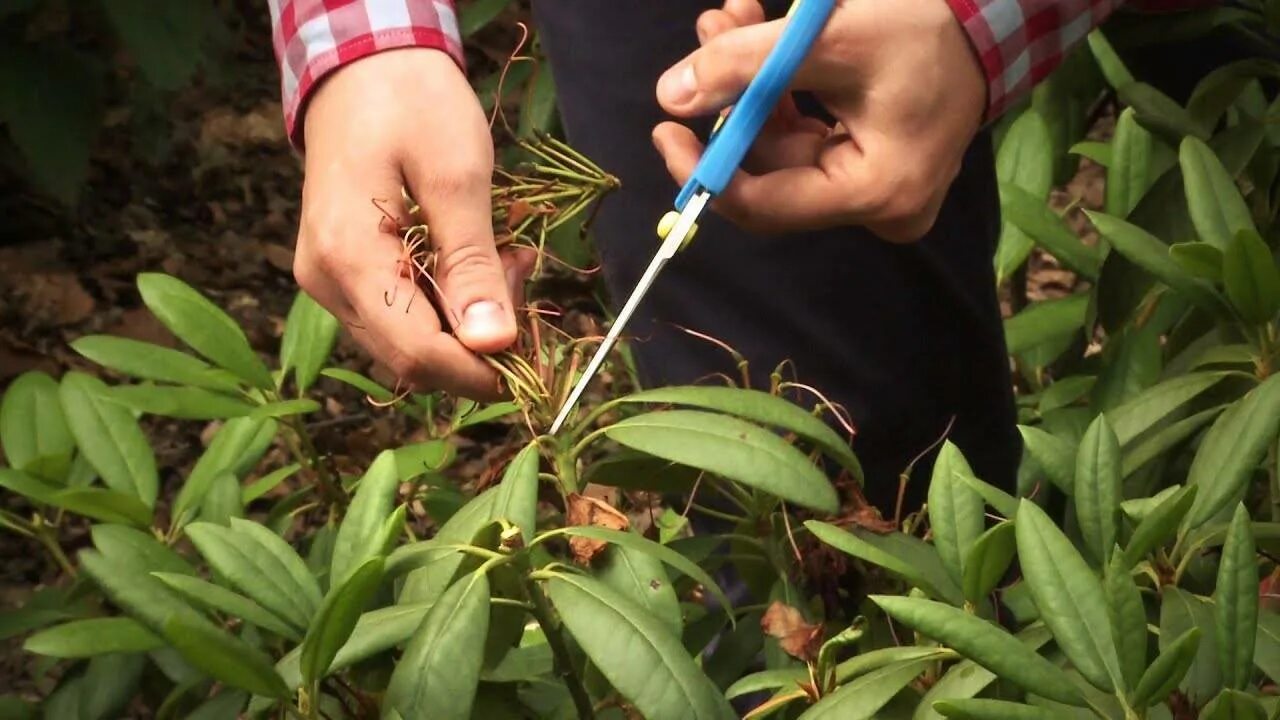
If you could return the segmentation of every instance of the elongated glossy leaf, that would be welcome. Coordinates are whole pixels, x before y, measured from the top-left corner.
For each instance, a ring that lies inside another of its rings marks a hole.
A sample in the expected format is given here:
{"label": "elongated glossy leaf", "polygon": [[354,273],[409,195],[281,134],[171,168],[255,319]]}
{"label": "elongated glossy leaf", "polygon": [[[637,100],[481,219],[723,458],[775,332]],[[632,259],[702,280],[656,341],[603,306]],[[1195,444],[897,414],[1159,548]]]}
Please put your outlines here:
{"label": "elongated glossy leaf", "polygon": [[1121,102],[1135,109],[1137,120],[1145,127],[1172,144],[1178,144],[1185,135],[1207,140],[1210,133],[1198,124],[1182,106],[1159,90],[1143,82],[1131,82],[1116,89]]}
{"label": "elongated glossy leaf", "polygon": [[1193,504],[1198,488],[1193,485],[1182,489],[1159,505],[1140,522],[1132,534],[1124,553],[1125,562],[1128,568],[1134,567],[1151,552],[1173,538],[1182,520]]}
{"label": "elongated glossy leaf", "polygon": [[1169,251],[1171,257],[1189,273],[1215,284],[1222,283],[1224,254],[1217,247],[1206,242],[1194,241],[1171,245]]}
{"label": "elongated glossy leaf", "polygon": [[630,600],[598,581],[580,575],[558,574],[547,582],[546,590],[565,627],[610,683],[646,717],[661,718],[719,719],[736,717],[719,690],[694,662],[678,639],[663,622],[643,611]]}
{"label": "elongated glossy leaf", "polygon": [[1007,701],[986,699],[963,699],[938,702],[934,708],[944,717],[962,720],[1057,720],[1060,716],[1049,709]]}
{"label": "elongated glossy leaf", "polygon": [[1202,280],[1191,275],[1169,256],[1168,245],[1136,225],[1103,213],[1084,211],[1104,238],[1110,242],[1115,250],[1162,282],[1185,296],[1197,305],[1212,312],[1221,309],[1221,302],[1213,289]]}
{"label": "elongated glossy leaf", "polygon": [[158,488],[158,477],[154,456],[146,438],[129,410],[111,400],[108,387],[94,377],[71,371],[63,377],[59,390],[62,408],[77,445],[101,478],[112,490],[135,495],[150,508],[154,505]]}
{"label": "elongated glossy leaf", "polygon": [[1128,401],[1106,413],[1106,418],[1121,445],[1125,446],[1179,408],[1218,384],[1228,374],[1221,372],[1201,372],[1182,375],[1154,386]]}
{"label": "elongated glossy leaf", "polygon": [[1111,146],[1113,162],[1107,173],[1104,208],[1108,214],[1122,218],[1127,217],[1137,206],[1142,197],[1150,188],[1156,176],[1152,158],[1154,139],[1150,133],[1137,122],[1135,112],[1127,107],[1121,114],[1117,122],[1114,138]]}
{"label": "elongated glossy leaf", "polygon": [[1076,294],[1062,298],[1037,302],[1005,321],[1004,326],[1008,352],[1017,355],[1054,340],[1077,332],[1083,327],[1088,303],[1088,294]]}
{"label": "elongated glossy leaf", "polygon": [[952,581],[935,550],[917,538],[900,533],[880,535],[855,529],[849,533],[832,525],[817,521],[805,521],[805,527],[823,542],[844,552],[886,569],[935,597],[957,605],[963,604],[963,594],[958,584]]}
{"label": "elongated glossy leaf", "polygon": [[438,472],[444,469],[452,462],[455,452],[454,447],[451,443],[440,440],[431,440],[400,447],[394,450],[400,481],[407,482],[421,475]]}
{"label": "elongated glossy leaf", "polygon": [[1102,586],[1098,579],[1068,539],[1041,508],[1030,501],[1022,500],[1016,522],[1017,549],[1021,567],[1043,621],[1052,629],[1057,643],[1083,677],[1105,693],[1123,684]]}
{"label": "elongated glossy leaf", "polygon": [[1053,484],[1070,496],[1074,491],[1074,477],[1075,449],[1066,441],[1038,428],[1019,425],[1018,429],[1022,436],[1026,451]]}
{"label": "elongated glossy leaf", "polygon": [[1122,551],[1116,546],[1105,573],[1103,586],[1122,676],[1126,689],[1133,690],[1137,685],[1147,664],[1147,619],[1141,595],[1125,561]]}
{"label": "elongated glossy leaf", "polygon": [[185,559],[171,548],[161,542],[151,533],[119,525],[97,524],[92,526],[91,535],[95,547],[111,560],[123,563],[130,569],[146,573],[155,570],[190,575],[194,575],[195,571]]}
{"label": "elongated glossy leaf", "polygon": [[1075,143],[1068,151],[1071,154],[1087,158],[1095,163],[1104,167],[1109,167],[1113,162],[1111,145],[1105,142],[1086,140]]}
{"label": "elongated glossy leaf", "polygon": [[985,502],[997,511],[1001,515],[1007,518],[1012,518],[1016,513],[1018,505],[1017,498],[990,484],[976,478],[964,478],[965,482],[982,497]]}
{"label": "elongated glossy leaf", "polygon": [[770,394],[755,390],[710,386],[687,386],[646,390],[626,396],[621,401],[682,405],[731,414],[739,418],[779,428],[795,434],[814,444],[838,462],[859,480],[863,477],[860,464],[850,447],[831,427],[796,404]]}
{"label": "elongated glossy leaf", "polygon": [[393,576],[412,570],[405,579],[398,599],[399,603],[434,602],[450,584],[464,559],[455,551],[441,551],[440,545],[470,543],[478,532],[493,521],[492,511],[497,489],[491,488],[467,503],[450,518],[431,541],[401,547],[388,554],[387,574]]}
{"label": "elongated glossy leaf", "polygon": [[1197,705],[1205,704],[1221,690],[1223,674],[1218,659],[1213,605],[1205,599],[1175,587],[1167,586],[1161,589],[1160,646],[1161,652],[1167,652],[1174,641],[1190,629],[1195,628],[1201,632],[1201,641],[1191,666],[1178,687]]}
{"label": "elongated glossy leaf", "polygon": [[1000,628],[962,610],[941,603],[915,598],[872,595],[870,599],[894,619],[954,649],[962,655],[994,673],[1027,689],[1067,704],[1084,705],[1083,697],[1061,669]]}
{"label": "elongated glossy leaf", "polygon": [[596,577],[607,586],[627,597],[665,624],[674,636],[679,636],[683,629],[682,612],[671,582],[660,560],[654,555],[622,545],[617,545],[609,550],[607,562],[597,570]]}
{"label": "elongated glossy leaf", "polygon": [[[980,693],[997,679],[995,674],[970,660],[965,660],[948,668],[939,680],[931,686],[917,706],[911,720],[938,720],[943,717],[936,709],[936,704],[940,701],[972,698]],[[1037,623],[1029,626],[1015,637],[1031,650],[1036,651],[1052,639],[1050,631],[1042,624]]]}
{"label": "elongated glossy leaf", "polygon": [[192,605],[227,614],[296,642],[302,639],[303,635],[277,616],[249,598],[222,587],[198,578],[176,573],[152,572],[153,576]]}
{"label": "elongated glossy leaf", "polygon": [[[242,593],[299,629],[306,628],[319,605],[319,589],[303,562],[284,541],[267,530],[247,521],[235,519],[229,528],[202,522],[190,525],[186,532],[207,562]],[[262,532],[251,532],[252,527],[261,528]]]}
{"label": "elongated glossy leaf", "polygon": [[1005,183],[1000,186],[1001,208],[1005,218],[1066,266],[1086,278],[1095,279],[1100,271],[1102,260],[1101,254],[1096,247],[1085,245],[1074,231],[1041,199],[1018,186]]}
{"label": "elongated glossy leaf", "polygon": [[141,624],[127,617],[110,617],[71,621],[39,632],[27,639],[23,646],[25,651],[39,655],[61,658],[81,658],[113,653],[139,653],[157,649],[164,644],[162,640]]}
{"label": "elongated glossy leaf", "polygon": [[1133,694],[1133,706],[1142,708],[1162,702],[1182,681],[1195,658],[1198,650],[1201,632],[1198,628],[1192,627],[1170,643],[1156,658],[1143,674]]}
{"label": "elongated glossy leaf", "polygon": [[182,615],[172,615],[164,623],[165,637],[183,656],[189,663],[228,685],[270,697],[285,698],[290,694],[268,658],[260,650],[204,621],[195,622]]}
{"label": "elongated glossy leaf", "polygon": [[454,431],[466,428],[492,422],[516,413],[520,410],[519,404],[512,402],[498,402],[468,413],[458,421]]}
{"label": "elongated glossy leaf", "polygon": [[404,720],[469,720],[478,684],[489,620],[489,581],[483,572],[475,572],[452,585],[426,615],[410,641],[390,680],[384,705],[398,712]]}
{"label": "elongated glossy leaf", "polygon": [[568,526],[543,535],[562,534],[600,540],[651,556],[673,567],[696,581],[710,592],[726,611],[731,611],[732,604],[719,585],[710,575],[695,563],[670,547],[653,542],[635,533],[618,531],[596,526]]}
{"label": "elongated glossy leaf", "polygon": [[985,529],[983,500],[963,479],[975,476],[960,450],[948,440],[940,450],[934,465],[928,493],[928,514],[935,547],[945,567],[955,584],[961,585],[964,574],[964,560]]}
{"label": "elongated glossy leaf", "polygon": [[99,488],[89,487],[87,488],[69,488],[57,491],[49,497],[49,504],[59,508],[103,522],[131,525],[140,528],[150,527],[153,518],[151,509],[134,495]]}
{"label": "elongated glossy leaf", "polygon": [[324,677],[335,656],[351,635],[362,612],[378,588],[384,574],[384,561],[382,557],[374,557],[352,570],[346,580],[332,590],[325,599],[312,623],[302,646],[300,665],[304,684],[310,687]]}
{"label": "elongated glossy leaf", "polygon": [[394,451],[382,451],[374,460],[360,480],[354,496],[338,529],[334,545],[330,569],[330,584],[335,587],[343,583],[349,573],[372,557],[378,555],[381,549],[376,540],[393,509],[399,485],[399,475]]}
{"label": "elongated glossy leaf", "polygon": [[[952,652],[938,648],[914,646],[900,646],[876,649],[853,657],[837,665],[835,669],[837,683],[842,685],[850,680],[887,667],[919,659],[940,660],[955,656]],[[761,671],[744,677],[737,681],[726,690],[725,695],[730,700],[745,695],[762,691],[793,687],[808,680],[807,668],[802,666]]]}
{"label": "elongated glossy leaf", "polygon": [[298,463],[293,463],[268,473],[243,488],[241,492],[241,504],[246,506],[267,494],[299,471],[302,466]]}
{"label": "elongated glossy leaf", "polygon": [[1108,84],[1115,90],[1125,86],[1134,81],[1134,77],[1101,30],[1093,30],[1087,37],[1088,46],[1097,64]]}
{"label": "elongated glossy leaf", "polygon": [[11,382],[0,403],[0,444],[11,467],[40,475],[48,480],[62,481],[61,472],[55,473],[41,472],[41,468],[52,461],[53,465],[50,469],[65,471],[70,464],[75,442],[60,403],[58,383],[47,374],[36,371],[21,374]]}
{"label": "elongated glossy leaf", "polygon": [[1237,504],[1223,549],[1214,593],[1218,658],[1222,668],[1225,686],[1230,689],[1244,689],[1251,681],[1259,611],[1259,577],[1256,558],[1256,549],[1250,526],[1250,516],[1244,504]]}
{"label": "elongated glossy leaf", "polygon": [[172,512],[175,527],[180,527],[193,517],[214,479],[227,471],[239,472],[243,465],[256,462],[276,432],[277,426],[275,420],[259,420],[247,417],[229,420],[215,434],[208,447],[197,461],[176,498]]}
{"label": "elongated glossy leaf", "polygon": [[1280,676],[1280,613],[1262,609],[1258,617],[1258,630],[1255,642],[1255,650],[1254,665],[1273,681]]}
{"label": "elongated glossy leaf", "polygon": [[700,411],[672,410],[652,412],[625,419],[609,427],[605,432],[608,437],[626,446],[675,462],[699,468],[764,491],[804,507],[830,513],[838,511],[838,497],[827,477],[801,452],[772,433],[733,417]]}
{"label": "elongated glossy leaf", "polygon": [[254,411],[254,406],[248,402],[231,396],[197,387],[142,385],[114,387],[109,391],[111,399],[137,412],[181,419],[210,420],[246,416]]}
{"label": "elongated glossy leaf", "polygon": [[317,401],[306,398],[299,398],[270,403],[259,406],[249,413],[249,417],[256,419],[278,418],[317,412],[321,407]]}
{"label": "elongated glossy leaf", "polygon": [[1266,709],[1254,694],[1237,690],[1226,689],[1203,709],[1201,716],[1206,720],[1264,720],[1268,717]]}
{"label": "elongated glossy leaf", "polygon": [[888,666],[857,678],[824,698],[801,715],[799,720],[869,720],[909,683],[929,666],[931,659],[907,661]]}
{"label": "elongated glossy leaf", "polygon": [[122,609],[157,635],[163,634],[164,623],[167,618],[177,613],[185,613],[195,620],[203,620],[197,612],[179,599],[157,580],[149,575],[145,569],[130,566],[126,561],[107,556],[96,550],[83,550],[78,555],[81,568],[101,588],[114,605]]}
{"label": "elongated glossy leaf", "polygon": [[1280,272],[1277,268],[1270,249],[1258,234],[1252,229],[1240,230],[1230,241],[1223,259],[1223,278],[1226,294],[1245,322],[1258,325],[1269,322],[1280,309]]}
{"label": "elongated glossy leaf", "polygon": [[526,544],[532,541],[536,524],[539,461],[538,444],[534,442],[525,446],[510,463],[505,472],[494,501],[493,518],[507,520],[518,528]]}
{"label": "elongated glossy leaf", "polygon": [[967,556],[965,564],[962,584],[966,600],[975,605],[979,604],[997,585],[1007,572],[1016,551],[1014,526],[1012,522],[1005,521],[987,530],[974,544]]}
{"label": "elongated glossy leaf", "polygon": [[[1016,118],[1001,141],[996,156],[997,172],[1002,181],[1022,188],[1038,199],[1046,199],[1053,179],[1053,143],[1049,128],[1043,116],[1033,108],[1029,108]],[[998,285],[1010,277],[1025,261],[1032,247],[1032,239],[1012,223],[1004,223],[994,259]]]}
{"label": "elongated glossy leaf", "polygon": [[330,378],[351,386],[365,393],[374,400],[383,403],[391,401],[395,396],[393,392],[381,386],[363,375],[341,368],[327,368],[320,372],[321,376]]}
{"label": "elongated glossy leaf", "polygon": [[153,273],[143,273],[138,276],[137,285],[143,301],[156,317],[177,337],[206,358],[259,389],[270,390],[274,385],[269,371],[250,346],[242,329],[225,313],[205,297],[184,282],[168,275]]}
{"label": "elongated glossy leaf", "polygon": [[1188,485],[1197,485],[1199,490],[1184,525],[1188,529],[1197,528],[1226,508],[1242,499],[1251,473],[1260,463],[1280,431],[1280,376],[1273,375],[1220,415],[1204,436],[1188,473]]}
{"label": "elongated glossy leaf", "polygon": [[95,363],[138,379],[198,387],[210,390],[234,393],[239,389],[239,381],[224,371],[216,369],[192,355],[162,346],[121,337],[105,335],[93,335],[80,338],[70,343],[73,349]]}
{"label": "elongated glossy leaf", "polygon": [[339,327],[338,320],[304,292],[298,292],[287,316],[280,354],[282,379],[290,370],[294,371],[295,383],[299,395],[305,393],[318,378],[321,369],[332,351]]}
{"label": "elongated glossy leaf", "polygon": [[1120,445],[1104,415],[1099,415],[1088,427],[1078,449],[1076,464],[1073,500],[1076,510],[1076,515],[1085,544],[1095,564],[1102,565],[1117,540],[1121,491]]}
{"label": "elongated glossy leaf", "polygon": [[1220,405],[1184,418],[1141,439],[1125,450],[1122,465],[1122,475],[1127,478],[1150,462],[1175,446],[1191,437],[1217,417],[1228,406]]}
{"label": "elongated glossy leaf", "polygon": [[1232,177],[1214,151],[1199,138],[1189,137],[1182,141],[1179,154],[1189,212],[1200,239],[1227,253],[1234,238],[1241,231],[1256,231],[1249,210]]}
{"label": "elongated glossy leaf", "polygon": [[458,20],[459,29],[462,37],[466,39],[486,25],[511,4],[511,0],[477,0],[462,7],[459,13]]}

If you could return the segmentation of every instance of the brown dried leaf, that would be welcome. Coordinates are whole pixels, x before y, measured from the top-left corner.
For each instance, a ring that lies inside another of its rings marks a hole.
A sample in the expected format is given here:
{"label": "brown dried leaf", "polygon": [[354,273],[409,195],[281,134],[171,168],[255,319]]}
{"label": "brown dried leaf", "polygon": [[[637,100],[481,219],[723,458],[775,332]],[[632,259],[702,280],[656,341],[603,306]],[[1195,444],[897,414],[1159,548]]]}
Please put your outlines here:
{"label": "brown dried leaf", "polygon": [[[582,494],[573,493],[568,496],[567,526],[592,526],[621,531],[628,530],[629,522],[627,516],[602,500]],[[601,540],[579,537],[570,537],[570,548],[575,560],[581,564],[588,564],[605,549],[607,543]]]}
{"label": "brown dried leaf", "polygon": [[21,298],[21,309],[26,317],[55,326],[71,325],[83,321],[91,315],[95,308],[95,302],[73,273],[41,273],[25,275],[18,280],[19,286],[18,293]]}
{"label": "brown dried leaf", "polygon": [[1259,585],[1259,595],[1260,607],[1266,610],[1280,612],[1280,567],[1278,567],[1268,576],[1261,581]]}
{"label": "brown dried leaf", "polygon": [[776,600],[768,608],[761,621],[762,630],[768,635],[778,639],[780,647],[788,654],[802,661],[809,662],[815,661],[823,639],[822,626],[807,623],[797,609]]}
{"label": "brown dried leaf", "polygon": [[294,254],[293,250],[283,245],[275,243],[262,243],[262,250],[263,256],[270,265],[283,272],[288,273],[292,272],[294,258]]}

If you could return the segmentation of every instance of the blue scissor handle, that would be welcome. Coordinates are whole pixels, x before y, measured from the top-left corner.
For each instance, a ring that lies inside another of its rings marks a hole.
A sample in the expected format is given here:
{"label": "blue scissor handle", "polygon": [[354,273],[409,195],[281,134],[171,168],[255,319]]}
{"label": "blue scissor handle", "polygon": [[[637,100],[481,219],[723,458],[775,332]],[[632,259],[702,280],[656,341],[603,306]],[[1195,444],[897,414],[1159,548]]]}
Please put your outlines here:
{"label": "blue scissor handle", "polygon": [[790,85],[795,73],[803,62],[834,8],[836,0],[796,0],[782,36],[718,130],[714,133],[692,176],[679,193],[674,207],[681,212],[690,198],[701,189],[717,196],[727,187],[765,122],[774,110],[780,98]]}

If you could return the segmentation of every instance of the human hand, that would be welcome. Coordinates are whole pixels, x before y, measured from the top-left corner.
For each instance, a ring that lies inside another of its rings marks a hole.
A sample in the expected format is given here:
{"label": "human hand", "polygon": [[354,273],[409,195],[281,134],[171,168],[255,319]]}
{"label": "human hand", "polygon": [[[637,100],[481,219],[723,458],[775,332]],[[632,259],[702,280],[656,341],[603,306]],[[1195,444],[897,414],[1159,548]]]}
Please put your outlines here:
{"label": "human hand", "polygon": [[[487,120],[466,78],[449,56],[435,49],[417,48],[385,51],[355,61],[327,78],[312,96],[305,117],[305,178],[294,272],[300,287],[347,325],[358,342],[407,386],[417,391],[441,390],[480,401],[500,395],[498,376],[476,353],[499,352],[515,341],[517,330],[513,306],[531,266],[529,256],[497,252],[492,232],[490,189],[494,150]],[[400,206],[403,185],[421,206],[437,261],[433,275],[441,290],[446,317],[440,317],[411,278],[399,238],[374,201],[391,211]]]}
{"label": "human hand", "polygon": [[[968,146],[981,125],[986,105],[986,81],[969,39],[944,0],[861,0],[838,3],[791,88],[812,92],[838,122],[835,127],[801,116],[788,95],[762,131],[736,178],[712,206],[740,226],[759,232],[787,232],[842,225],[862,225],[889,241],[910,242],[920,239],[933,225]],[[679,118],[712,114],[731,104],[747,86],[782,33],[786,20],[766,22],[759,0],[726,0],[723,10],[706,11],[696,23],[702,47],[673,66],[658,80],[657,97],[664,110]],[[652,136],[674,179],[683,184],[692,173],[704,148],[691,130],[673,121],[657,125]]]}

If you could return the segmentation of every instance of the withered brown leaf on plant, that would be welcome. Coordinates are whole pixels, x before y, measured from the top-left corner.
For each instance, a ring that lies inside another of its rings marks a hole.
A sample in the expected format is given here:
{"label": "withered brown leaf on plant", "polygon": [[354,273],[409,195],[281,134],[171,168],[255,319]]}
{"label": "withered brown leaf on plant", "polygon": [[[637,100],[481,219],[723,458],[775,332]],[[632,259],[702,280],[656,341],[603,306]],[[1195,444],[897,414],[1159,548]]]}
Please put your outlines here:
{"label": "withered brown leaf on plant", "polygon": [[799,610],[776,600],[769,607],[763,616],[761,622],[762,630],[768,635],[778,639],[780,647],[789,655],[805,662],[812,662],[816,659],[823,640],[823,631],[820,625],[807,623]]}
{"label": "withered brown leaf on plant", "polygon": [[[602,500],[582,494],[572,493],[567,496],[567,526],[592,526],[621,531],[628,530],[630,523],[627,516]],[[575,561],[584,565],[589,564],[607,547],[606,541],[582,537],[570,537],[570,548]]]}

